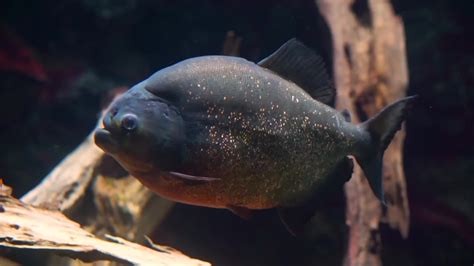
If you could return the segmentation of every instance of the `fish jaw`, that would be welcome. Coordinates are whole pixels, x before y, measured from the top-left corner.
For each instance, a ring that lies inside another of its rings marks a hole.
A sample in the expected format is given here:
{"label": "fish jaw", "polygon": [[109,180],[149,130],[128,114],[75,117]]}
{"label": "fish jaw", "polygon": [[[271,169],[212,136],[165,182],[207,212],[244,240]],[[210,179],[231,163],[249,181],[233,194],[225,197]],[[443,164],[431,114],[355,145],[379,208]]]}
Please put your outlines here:
{"label": "fish jaw", "polygon": [[117,142],[112,136],[111,132],[103,128],[99,128],[95,130],[94,135],[94,140],[95,144],[105,152],[109,154],[114,154],[118,152],[119,146]]}

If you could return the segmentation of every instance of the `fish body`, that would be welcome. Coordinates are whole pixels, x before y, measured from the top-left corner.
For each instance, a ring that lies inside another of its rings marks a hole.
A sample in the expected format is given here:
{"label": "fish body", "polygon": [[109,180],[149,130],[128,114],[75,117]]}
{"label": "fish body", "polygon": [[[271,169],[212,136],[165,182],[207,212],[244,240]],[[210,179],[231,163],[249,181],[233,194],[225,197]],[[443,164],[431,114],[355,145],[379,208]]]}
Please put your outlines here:
{"label": "fish body", "polygon": [[[346,114],[329,107],[335,93],[320,59],[310,50],[296,40],[291,40],[270,56],[257,64],[241,58],[222,56],[206,56],[189,59],[158,71],[146,80],[136,85],[112,104],[104,118],[104,128],[96,132],[96,143],[112,156],[145,185],[158,194],[172,200],[189,204],[217,208],[228,208],[239,214],[248,209],[280,208],[286,210],[303,206],[317,197],[320,190],[331,185],[342,185],[352,175],[352,160],[347,157],[353,155],[369,175],[369,181],[377,196],[383,200],[380,174],[383,151],[402,121],[409,98],[398,102],[381,116],[361,125],[353,125]],[[283,210],[281,219],[287,219]]]}

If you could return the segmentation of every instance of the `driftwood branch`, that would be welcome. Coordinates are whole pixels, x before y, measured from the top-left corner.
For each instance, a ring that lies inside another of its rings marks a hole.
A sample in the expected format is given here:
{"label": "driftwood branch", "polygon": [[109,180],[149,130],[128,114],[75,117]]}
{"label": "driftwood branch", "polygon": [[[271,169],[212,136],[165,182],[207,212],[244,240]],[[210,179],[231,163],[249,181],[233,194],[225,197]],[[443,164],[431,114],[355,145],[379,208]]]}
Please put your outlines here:
{"label": "driftwood branch", "polygon": [[88,261],[103,260],[113,260],[122,263],[138,265],[209,265],[208,263],[190,258],[177,251],[164,247],[159,247],[161,251],[157,251],[125,240],[117,237],[107,236],[108,240],[100,239],[81,228],[79,224],[70,220],[58,211],[54,211],[32,206],[10,197],[7,192],[0,195],[0,196],[0,246],[20,249],[41,250],[53,251],[68,256]]}
{"label": "driftwood branch", "polygon": [[[331,31],[333,47],[335,84],[338,92],[337,107],[341,109],[346,108],[353,113],[355,121],[360,121],[374,115],[386,105],[404,96],[408,80],[403,24],[400,18],[394,14],[393,8],[388,0],[315,0]],[[388,207],[384,209],[372,193],[360,168],[356,168],[352,179],[347,183],[345,188],[347,199],[347,223],[350,228],[348,249],[345,260],[345,265],[381,265],[380,253],[381,245],[379,230],[379,222],[386,222],[393,228],[399,230],[403,237],[408,236],[409,222],[409,209],[402,160],[403,142],[406,134],[402,131],[397,134],[385,153],[383,169],[384,188]]]}

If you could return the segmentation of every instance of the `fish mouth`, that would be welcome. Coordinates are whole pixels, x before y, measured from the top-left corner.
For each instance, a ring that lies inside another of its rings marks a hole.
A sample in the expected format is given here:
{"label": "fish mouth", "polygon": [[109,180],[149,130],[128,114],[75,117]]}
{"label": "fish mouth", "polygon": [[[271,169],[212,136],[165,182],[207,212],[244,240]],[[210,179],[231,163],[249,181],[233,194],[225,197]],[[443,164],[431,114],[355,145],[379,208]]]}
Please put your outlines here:
{"label": "fish mouth", "polygon": [[107,153],[112,154],[117,153],[119,149],[119,146],[117,142],[112,136],[111,132],[103,128],[99,128],[95,130],[94,136],[94,140],[97,146],[99,147]]}

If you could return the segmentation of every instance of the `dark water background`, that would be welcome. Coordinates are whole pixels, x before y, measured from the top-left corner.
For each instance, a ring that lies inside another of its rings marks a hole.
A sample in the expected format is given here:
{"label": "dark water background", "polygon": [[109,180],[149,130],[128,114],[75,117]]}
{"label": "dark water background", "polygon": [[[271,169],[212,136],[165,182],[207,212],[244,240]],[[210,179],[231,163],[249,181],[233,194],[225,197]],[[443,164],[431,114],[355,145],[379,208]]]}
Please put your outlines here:
{"label": "dark water background", "polygon": [[[36,185],[60,160],[79,144],[95,125],[102,102],[110,90],[122,86],[130,86],[159,69],[189,57],[221,53],[226,33],[231,29],[242,38],[241,56],[250,60],[259,60],[293,37],[297,37],[318,51],[325,58],[331,70],[331,43],[327,28],[311,0],[240,1],[236,0],[225,1],[107,0],[39,1],[11,0],[0,2],[0,175],[19,197]],[[409,94],[419,94],[422,100],[408,120],[405,150],[405,167],[410,200],[413,206],[410,237],[404,241],[396,232],[382,226],[384,265],[473,265],[474,259],[474,124],[474,1],[421,1],[397,0],[392,2],[405,24],[410,77]],[[213,262],[217,265],[340,265],[344,253],[347,229],[344,224],[344,206],[342,202],[329,205],[320,215],[320,230],[306,240],[292,238],[287,234],[273,211],[263,211],[248,223],[226,211],[178,205],[155,235],[157,242],[173,246],[192,256]],[[418,215],[421,209],[433,214],[435,218]]]}

